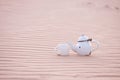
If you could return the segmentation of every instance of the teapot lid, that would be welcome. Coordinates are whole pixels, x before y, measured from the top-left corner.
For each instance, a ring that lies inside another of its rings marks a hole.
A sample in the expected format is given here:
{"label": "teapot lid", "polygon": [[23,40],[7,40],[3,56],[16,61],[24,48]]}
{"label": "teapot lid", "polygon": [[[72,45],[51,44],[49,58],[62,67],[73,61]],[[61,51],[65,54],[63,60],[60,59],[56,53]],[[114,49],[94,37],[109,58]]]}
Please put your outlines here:
{"label": "teapot lid", "polygon": [[85,41],[89,39],[86,35],[82,34],[78,39],[78,42]]}

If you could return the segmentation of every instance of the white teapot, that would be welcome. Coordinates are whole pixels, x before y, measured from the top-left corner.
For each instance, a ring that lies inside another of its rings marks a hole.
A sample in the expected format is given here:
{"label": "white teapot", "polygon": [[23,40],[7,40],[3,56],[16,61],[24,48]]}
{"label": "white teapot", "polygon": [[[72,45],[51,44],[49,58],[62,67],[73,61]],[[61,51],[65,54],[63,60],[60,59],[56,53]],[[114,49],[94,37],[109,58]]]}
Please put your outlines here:
{"label": "white teapot", "polygon": [[[91,55],[91,52],[95,51],[99,46],[99,45],[98,41],[91,39],[90,39],[86,36],[85,35],[81,35],[78,40],[76,45],[74,45],[70,42],[68,42],[68,44],[74,52],[75,52],[80,55]],[[96,47],[94,48],[91,43],[91,42],[96,43]]]}

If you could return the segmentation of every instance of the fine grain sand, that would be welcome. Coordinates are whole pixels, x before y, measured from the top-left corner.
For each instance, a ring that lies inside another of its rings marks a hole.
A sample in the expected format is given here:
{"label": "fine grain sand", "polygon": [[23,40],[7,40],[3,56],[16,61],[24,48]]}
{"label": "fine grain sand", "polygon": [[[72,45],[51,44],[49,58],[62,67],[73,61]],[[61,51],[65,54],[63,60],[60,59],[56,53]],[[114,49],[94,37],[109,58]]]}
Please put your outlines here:
{"label": "fine grain sand", "polygon": [[[0,0],[0,80],[120,80],[120,0]],[[67,41],[73,41],[75,44],[77,40],[81,34],[85,34],[90,37],[97,39],[100,43],[100,47],[97,51],[93,52],[91,56],[77,56],[74,52],[70,52],[70,56],[57,56],[54,48],[57,44],[66,42]]]}

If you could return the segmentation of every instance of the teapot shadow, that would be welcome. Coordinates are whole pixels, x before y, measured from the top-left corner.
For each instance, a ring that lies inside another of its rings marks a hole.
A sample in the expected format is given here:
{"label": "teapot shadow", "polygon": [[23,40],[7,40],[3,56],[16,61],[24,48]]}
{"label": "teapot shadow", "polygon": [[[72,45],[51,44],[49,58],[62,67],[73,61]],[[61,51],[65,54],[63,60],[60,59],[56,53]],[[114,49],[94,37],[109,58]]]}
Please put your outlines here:
{"label": "teapot shadow", "polygon": [[57,55],[57,57],[65,58],[69,59],[70,58],[75,58],[75,59],[79,58],[80,59],[85,58],[92,59],[90,58],[95,58],[95,56],[93,55],[85,55],[85,56],[77,54],[71,54],[69,55],[64,56],[60,55]]}

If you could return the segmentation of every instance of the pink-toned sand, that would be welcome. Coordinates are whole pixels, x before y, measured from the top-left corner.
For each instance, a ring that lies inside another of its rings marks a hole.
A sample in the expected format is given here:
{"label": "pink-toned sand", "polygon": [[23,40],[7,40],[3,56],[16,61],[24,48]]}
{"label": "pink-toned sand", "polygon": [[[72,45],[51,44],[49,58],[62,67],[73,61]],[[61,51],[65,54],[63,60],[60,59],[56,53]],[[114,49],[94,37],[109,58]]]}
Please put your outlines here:
{"label": "pink-toned sand", "polygon": [[[120,80],[120,0],[0,0],[0,80]],[[69,56],[57,56],[54,48],[57,44],[66,42],[67,41],[72,41],[75,43],[78,38],[81,34],[85,34],[90,37],[97,39],[100,43],[100,47],[97,51],[93,52],[91,56],[78,56],[73,52],[69,52],[72,54]]]}

